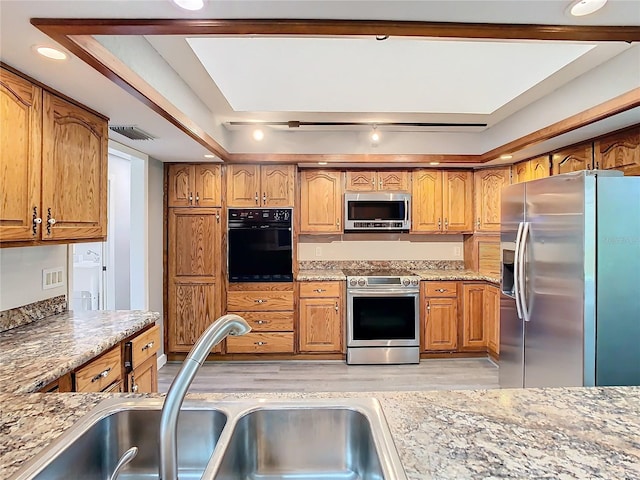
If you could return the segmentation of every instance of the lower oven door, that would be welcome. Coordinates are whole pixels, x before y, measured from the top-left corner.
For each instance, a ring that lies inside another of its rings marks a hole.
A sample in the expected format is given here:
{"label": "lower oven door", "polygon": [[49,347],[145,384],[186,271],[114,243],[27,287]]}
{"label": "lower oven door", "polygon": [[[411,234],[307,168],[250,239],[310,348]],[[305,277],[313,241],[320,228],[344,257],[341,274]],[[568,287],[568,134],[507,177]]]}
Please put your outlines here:
{"label": "lower oven door", "polygon": [[419,292],[413,292],[386,290],[384,292],[368,290],[347,290],[347,347],[372,347],[419,346]]}

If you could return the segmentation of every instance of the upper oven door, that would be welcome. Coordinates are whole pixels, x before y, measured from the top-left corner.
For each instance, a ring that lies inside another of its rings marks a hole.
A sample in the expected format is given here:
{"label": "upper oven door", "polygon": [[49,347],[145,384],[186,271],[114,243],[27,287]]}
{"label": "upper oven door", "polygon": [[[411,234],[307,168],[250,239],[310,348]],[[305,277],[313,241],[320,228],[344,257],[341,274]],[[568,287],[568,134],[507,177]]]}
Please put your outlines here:
{"label": "upper oven door", "polygon": [[230,282],[249,282],[292,281],[292,234],[291,229],[271,226],[266,228],[236,228],[228,230],[228,273]]}
{"label": "upper oven door", "polygon": [[395,292],[388,290],[384,291],[364,290],[347,290],[347,346],[352,347],[382,346],[386,347],[399,346],[419,346],[419,294],[399,290]]}
{"label": "upper oven door", "polygon": [[359,229],[358,224],[364,222],[374,222],[382,227],[386,223],[401,224],[397,229],[408,229],[410,225],[410,194],[404,193],[396,193],[381,192],[377,193],[345,193],[345,229]]}

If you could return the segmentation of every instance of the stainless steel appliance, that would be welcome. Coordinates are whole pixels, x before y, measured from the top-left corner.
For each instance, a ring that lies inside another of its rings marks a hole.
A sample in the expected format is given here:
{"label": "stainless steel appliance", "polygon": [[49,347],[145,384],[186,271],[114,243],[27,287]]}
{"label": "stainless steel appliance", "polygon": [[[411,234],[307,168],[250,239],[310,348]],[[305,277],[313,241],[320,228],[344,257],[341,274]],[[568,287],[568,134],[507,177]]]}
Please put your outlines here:
{"label": "stainless steel appliance", "polygon": [[405,232],[409,231],[411,223],[411,194],[401,192],[370,192],[366,193],[346,192],[344,198],[345,216],[345,232],[370,231],[392,231]]}
{"label": "stainless steel appliance", "polygon": [[264,208],[262,209],[228,209],[228,274],[230,282],[293,282],[292,263],[292,209],[274,209]]}
{"label": "stainless steel appliance", "polygon": [[640,385],[640,178],[625,177],[619,172],[581,171],[509,186],[502,190],[501,237],[502,271],[500,322],[501,329],[499,375],[501,387],[591,386],[598,385]]}
{"label": "stainless steel appliance", "polygon": [[420,277],[404,271],[365,271],[356,271],[352,272],[346,271],[347,281],[347,364],[392,364],[419,363],[419,287]]}

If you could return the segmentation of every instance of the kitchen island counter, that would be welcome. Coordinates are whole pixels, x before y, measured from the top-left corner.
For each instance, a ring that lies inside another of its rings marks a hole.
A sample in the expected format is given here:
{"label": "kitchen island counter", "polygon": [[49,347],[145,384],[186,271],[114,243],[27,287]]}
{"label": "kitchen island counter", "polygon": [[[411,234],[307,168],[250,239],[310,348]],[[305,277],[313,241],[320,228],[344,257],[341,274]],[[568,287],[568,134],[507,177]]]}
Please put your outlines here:
{"label": "kitchen island counter", "polygon": [[[633,479],[640,478],[640,387],[607,387],[603,388],[578,388],[357,393],[192,394],[186,398],[215,401],[254,398],[278,398],[290,400],[314,398],[376,397],[380,402],[409,480],[512,478],[548,478]],[[3,441],[0,445],[0,477],[7,478],[103,399],[114,396],[105,394],[0,394],[2,409],[0,429],[3,433]]]}
{"label": "kitchen island counter", "polygon": [[144,311],[95,311],[81,312],[67,311],[0,333],[0,388],[2,392],[25,393],[37,392],[44,386],[79,367],[147,326],[156,322],[160,317],[159,313]]}

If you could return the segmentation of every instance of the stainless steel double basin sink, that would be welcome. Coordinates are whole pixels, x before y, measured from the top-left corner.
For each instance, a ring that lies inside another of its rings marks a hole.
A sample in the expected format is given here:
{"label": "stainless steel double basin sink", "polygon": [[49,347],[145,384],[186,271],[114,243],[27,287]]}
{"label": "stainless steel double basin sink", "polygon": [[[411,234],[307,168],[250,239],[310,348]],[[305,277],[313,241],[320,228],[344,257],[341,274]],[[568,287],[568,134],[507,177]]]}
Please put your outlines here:
{"label": "stainless steel double basin sink", "polygon": [[[178,475],[180,480],[196,479],[227,480],[407,480],[379,403],[373,399],[334,399],[289,401],[265,400],[216,402],[202,401],[185,401],[178,422]],[[100,404],[19,471],[14,479],[85,479],[108,480],[122,454],[132,446],[138,446],[139,454],[120,472],[119,479],[158,479],[158,444],[159,426],[162,399],[110,399]]]}

